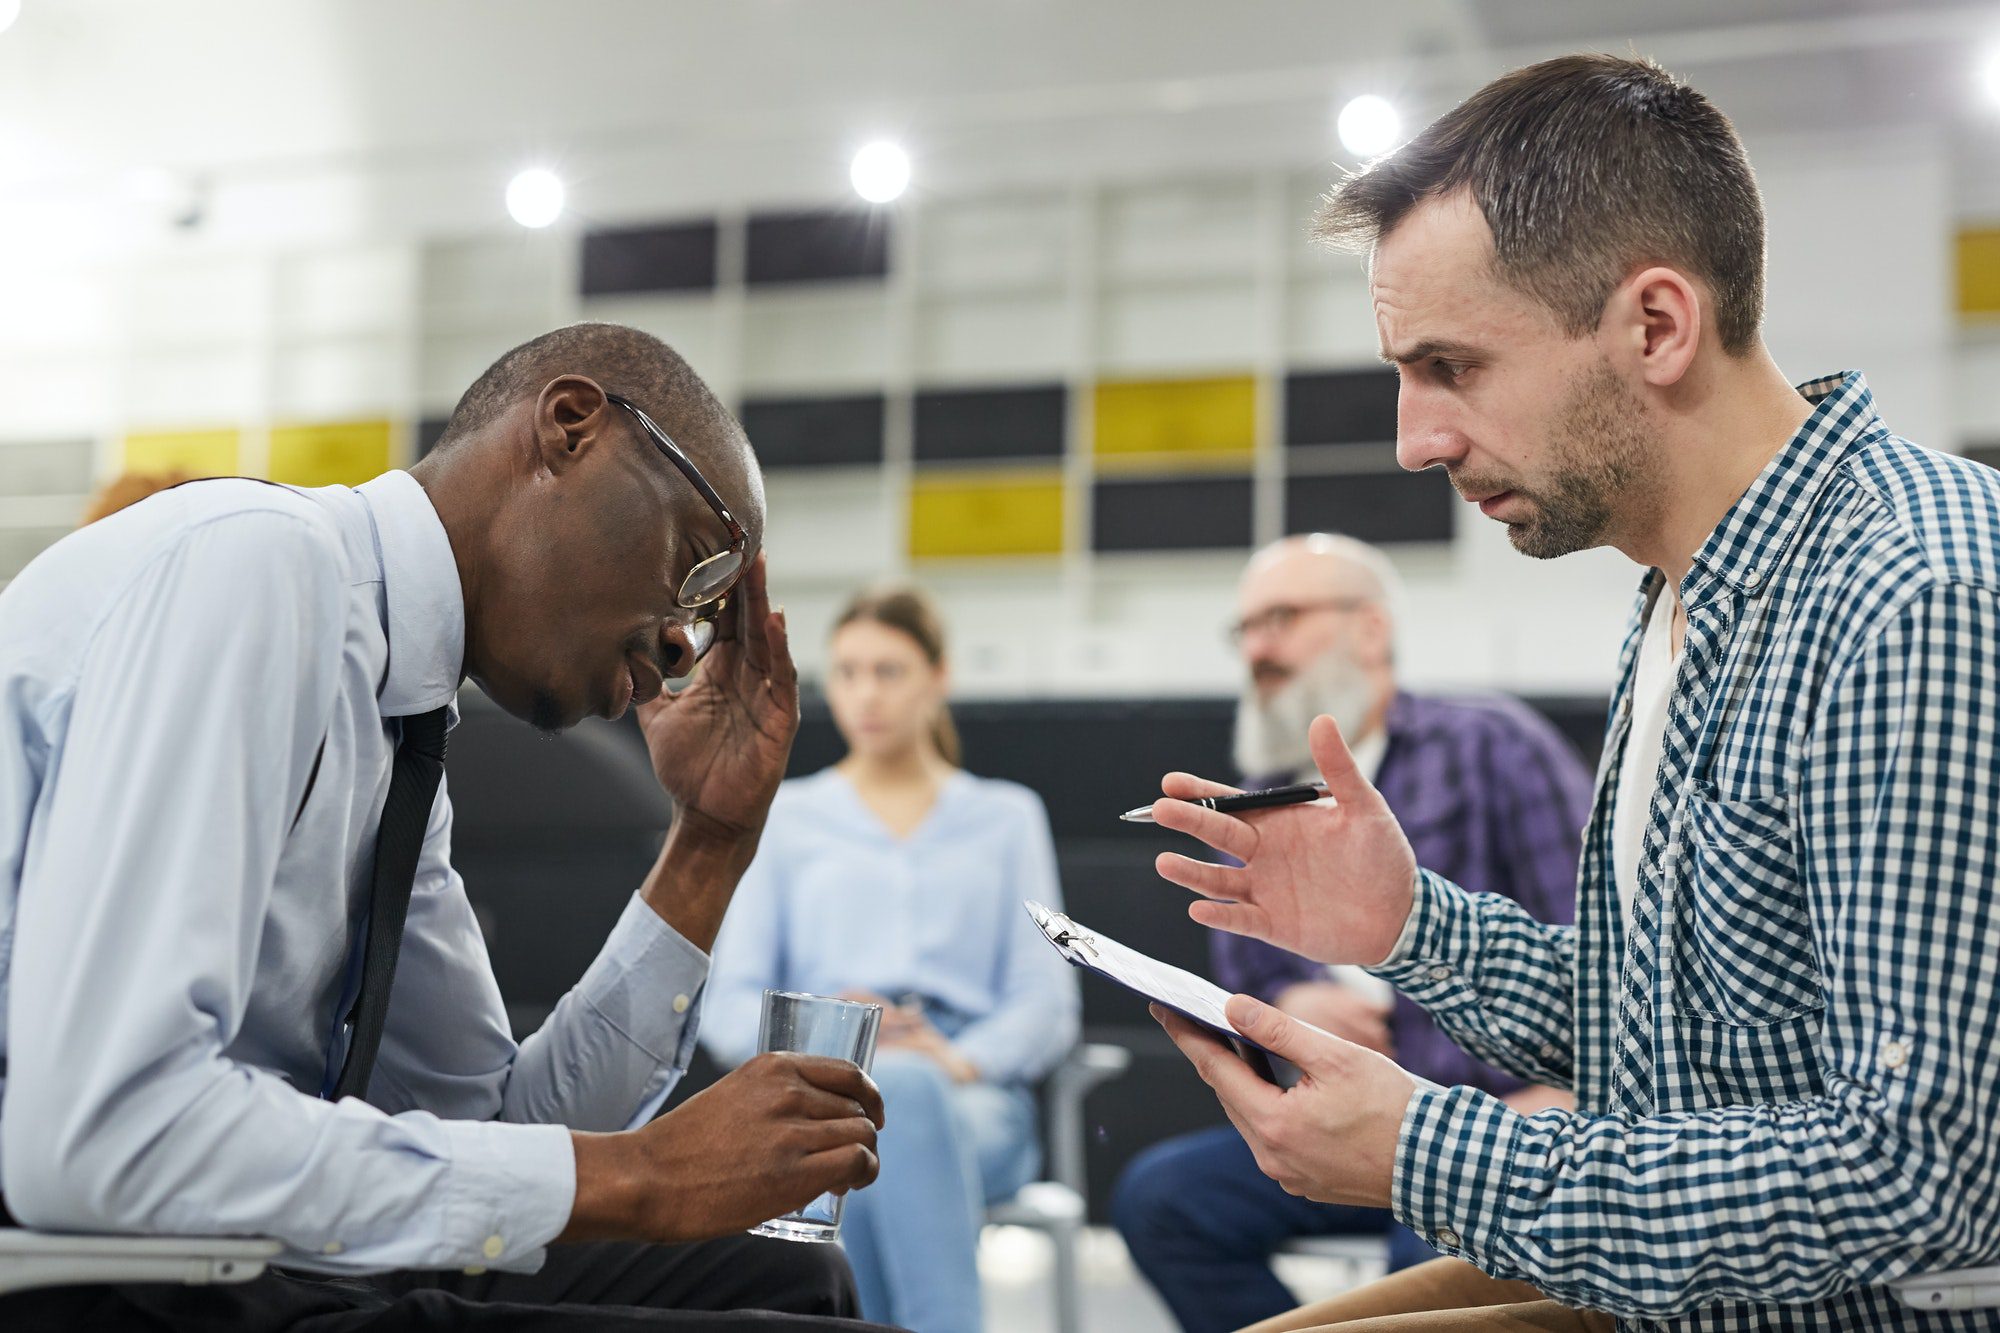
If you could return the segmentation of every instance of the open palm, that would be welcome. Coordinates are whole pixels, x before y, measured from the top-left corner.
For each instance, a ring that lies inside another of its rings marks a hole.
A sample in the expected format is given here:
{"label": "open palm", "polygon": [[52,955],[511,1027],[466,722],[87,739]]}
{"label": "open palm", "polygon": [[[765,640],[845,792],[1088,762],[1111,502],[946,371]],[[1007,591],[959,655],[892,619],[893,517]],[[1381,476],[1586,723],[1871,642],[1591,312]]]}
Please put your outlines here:
{"label": "open palm", "polygon": [[1416,864],[1410,844],[1384,801],[1358,769],[1332,718],[1316,718],[1309,734],[1311,751],[1333,800],[1229,816],[1188,803],[1202,797],[1227,794],[1235,789],[1183,773],[1168,774],[1161,786],[1167,798],[1154,805],[1156,823],[1193,836],[1243,864],[1234,867],[1165,852],[1155,862],[1161,876],[1204,896],[1189,908],[1191,917],[1203,925],[1258,939],[1324,963],[1378,964],[1394,945],[1412,906]]}
{"label": "open palm", "polygon": [[693,682],[679,692],[666,692],[637,710],[656,774],[682,817],[704,821],[721,835],[739,837],[759,831],[784,772],[799,720],[797,673],[790,654],[783,614],[770,611],[765,560],[761,554],[744,576],[718,627],[717,641],[700,664]]}

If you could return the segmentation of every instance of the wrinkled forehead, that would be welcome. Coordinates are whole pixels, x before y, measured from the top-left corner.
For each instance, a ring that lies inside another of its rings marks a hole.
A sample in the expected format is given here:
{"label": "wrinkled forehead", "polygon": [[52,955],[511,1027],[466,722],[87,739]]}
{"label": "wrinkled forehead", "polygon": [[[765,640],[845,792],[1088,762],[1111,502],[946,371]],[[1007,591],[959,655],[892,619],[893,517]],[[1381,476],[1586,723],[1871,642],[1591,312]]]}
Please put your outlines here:
{"label": "wrinkled forehead", "polygon": [[1392,359],[1419,342],[1461,338],[1478,330],[1485,319],[1522,299],[1497,277],[1491,231],[1468,193],[1460,193],[1421,203],[1376,244],[1369,266],[1370,297],[1384,356]]}

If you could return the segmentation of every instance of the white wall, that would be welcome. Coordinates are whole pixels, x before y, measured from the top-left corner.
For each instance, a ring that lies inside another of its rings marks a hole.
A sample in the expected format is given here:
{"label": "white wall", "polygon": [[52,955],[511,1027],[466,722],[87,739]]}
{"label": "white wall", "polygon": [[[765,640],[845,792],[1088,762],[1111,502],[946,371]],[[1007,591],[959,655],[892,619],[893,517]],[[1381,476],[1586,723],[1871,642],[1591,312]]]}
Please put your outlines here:
{"label": "white wall", "polygon": [[[0,270],[0,538],[21,555],[63,530],[80,505],[83,470],[48,461],[91,451],[100,469],[122,429],[248,423],[254,462],[262,424],[285,418],[437,414],[499,350],[578,315],[631,319],[676,341],[723,390],[1046,373],[1072,376],[1225,362],[1237,369],[1370,359],[1375,341],[1358,265],[1308,250],[1303,222],[1324,172],[1245,176],[1240,214],[1227,177],[1023,191],[1003,198],[927,199],[917,278],[895,278],[884,292],[579,303],[569,239],[508,231],[470,239],[363,235],[277,252],[188,244],[124,262]],[[1950,308],[1954,187],[1945,143],[1915,132],[1859,137],[1752,140],[1771,221],[1769,339],[1783,367],[1798,377],[1857,366],[1868,371],[1891,427],[1926,444],[2000,435],[2000,411],[1982,385],[2000,382],[2000,345],[1958,332]],[[917,573],[944,597],[956,632],[960,689],[966,694],[1228,692],[1235,668],[1221,636],[1240,555],[1096,558],[924,568]],[[1466,510],[1455,544],[1392,551],[1410,586],[1404,657],[1411,684],[1546,692],[1605,687],[1636,571],[1613,553],[1535,564],[1511,551],[1500,528]],[[825,626],[848,589],[878,574],[903,572],[899,479],[871,471],[774,478],[771,499],[774,574],[808,670],[821,658]],[[1184,245],[1151,252],[1161,222],[1130,210],[1188,198]],[[1083,262],[1073,221],[1078,197],[1096,200]],[[1078,297],[1076,284],[1104,277],[1103,297]]]}

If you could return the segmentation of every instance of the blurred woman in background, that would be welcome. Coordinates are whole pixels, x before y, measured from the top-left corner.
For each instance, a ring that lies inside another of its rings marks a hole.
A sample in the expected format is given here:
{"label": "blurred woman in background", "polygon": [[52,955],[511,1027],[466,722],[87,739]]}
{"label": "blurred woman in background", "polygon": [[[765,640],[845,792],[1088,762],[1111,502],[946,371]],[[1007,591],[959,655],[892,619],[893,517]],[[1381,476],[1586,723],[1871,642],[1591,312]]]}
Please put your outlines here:
{"label": "blurred woman in background", "polygon": [[1035,1178],[1039,1152],[1032,1084],[1062,1060],[1077,1036],[1079,1000],[1072,971],[1043,939],[1022,906],[1024,898],[1059,907],[1061,896],[1049,823],[1040,798],[1020,785],[965,773],[946,703],[948,676],[943,629],[931,601],[913,589],[861,594],[841,613],[833,634],[825,694],[849,753],[829,769],[784,783],[772,808],[755,863],[741,882],[715,949],[700,1036],[714,1056],[732,1066],[755,1052],[762,992],[766,987],[878,1001],[886,1006],[873,1071],[888,1108],[876,1185],[848,1196],[842,1234],[867,1318],[927,1333],[977,1333],[982,1323],[975,1251],[984,1208]]}

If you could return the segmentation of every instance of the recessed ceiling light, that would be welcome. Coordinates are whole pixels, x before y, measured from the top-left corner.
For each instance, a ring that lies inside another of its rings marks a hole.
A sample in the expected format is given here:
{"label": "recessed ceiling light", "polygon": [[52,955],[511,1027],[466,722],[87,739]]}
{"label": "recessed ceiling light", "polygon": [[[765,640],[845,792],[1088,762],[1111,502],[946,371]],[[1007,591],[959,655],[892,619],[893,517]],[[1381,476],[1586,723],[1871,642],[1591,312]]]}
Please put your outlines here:
{"label": "recessed ceiling light", "polygon": [[511,217],[523,227],[540,228],[548,226],[561,215],[565,200],[565,189],[561,180],[546,169],[534,168],[521,171],[509,182],[505,197],[506,207]]}
{"label": "recessed ceiling light", "polygon": [[850,167],[850,179],[855,190],[865,200],[872,203],[888,203],[904,193],[911,180],[911,162],[906,152],[898,145],[885,141],[878,141],[865,146],[855,154]]}
{"label": "recessed ceiling light", "polygon": [[1387,151],[1399,142],[1402,128],[1401,118],[1395,107],[1383,97],[1372,94],[1363,94],[1348,101],[1338,114],[1337,131],[1342,144],[1351,153],[1363,158],[1372,158]]}

